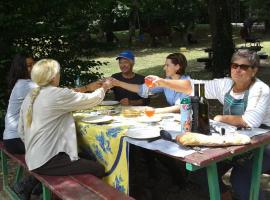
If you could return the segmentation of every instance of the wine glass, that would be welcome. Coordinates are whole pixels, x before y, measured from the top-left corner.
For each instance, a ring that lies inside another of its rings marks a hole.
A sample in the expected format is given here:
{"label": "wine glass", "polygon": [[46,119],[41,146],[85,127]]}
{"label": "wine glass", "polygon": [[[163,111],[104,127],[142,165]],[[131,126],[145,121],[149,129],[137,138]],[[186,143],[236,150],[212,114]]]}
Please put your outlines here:
{"label": "wine glass", "polygon": [[147,107],[146,106],[145,111],[146,116],[150,117],[154,116],[155,112],[155,109],[152,107]]}
{"label": "wine glass", "polygon": [[153,80],[149,78],[145,78],[144,80],[146,85],[147,85],[147,87],[151,88],[155,85],[153,85]]}
{"label": "wine glass", "polygon": [[153,93],[149,91],[150,89],[154,87],[153,80],[150,78],[145,78],[144,81],[146,85],[149,89],[148,90],[148,96],[153,95]]}

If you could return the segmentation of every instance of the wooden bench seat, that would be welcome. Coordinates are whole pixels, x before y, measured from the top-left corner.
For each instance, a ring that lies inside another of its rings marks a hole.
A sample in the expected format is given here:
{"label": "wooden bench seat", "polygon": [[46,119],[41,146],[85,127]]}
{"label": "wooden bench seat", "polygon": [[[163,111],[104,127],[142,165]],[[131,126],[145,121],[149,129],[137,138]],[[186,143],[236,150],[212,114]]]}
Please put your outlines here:
{"label": "wooden bench seat", "polygon": [[200,57],[202,58],[198,58],[197,61],[198,62],[210,62],[212,60],[210,58],[206,57]]}
{"label": "wooden bench seat", "polygon": [[47,200],[51,199],[51,192],[60,198],[66,200],[131,200],[134,199],[120,192],[106,183],[100,179],[90,174],[77,175],[71,176],[47,176],[41,175],[28,171],[27,168],[25,161],[24,155],[18,155],[10,154],[4,147],[2,142],[0,142],[1,158],[2,169],[3,175],[3,190],[13,199],[18,199],[17,195],[13,192],[7,181],[8,170],[7,165],[7,157],[8,157],[17,163],[19,167],[16,177],[18,181],[22,173],[22,169],[29,172],[28,173],[34,176],[42,183],[43,189],[43,199]]}
{"label": "wooden bench seat", "polygon": [[260,45],[260,40],[257,38],[249,38],[245,39],[245,46],[254,47],[259,47]]}
{"label": "wooden bench seat", "polygon": [[236,51],[240,49],[246,49],[252,51],[257,51],[255,52],[262,51],[260,50],[264,47],[260,45],[255,45],[253,46],[243,46],[235,48],[235,52]]}
{"label": "wooden bench seat", "polygon": [[268,57],[268,55],[266,54],[258,54],[260,59],[267,59]]}

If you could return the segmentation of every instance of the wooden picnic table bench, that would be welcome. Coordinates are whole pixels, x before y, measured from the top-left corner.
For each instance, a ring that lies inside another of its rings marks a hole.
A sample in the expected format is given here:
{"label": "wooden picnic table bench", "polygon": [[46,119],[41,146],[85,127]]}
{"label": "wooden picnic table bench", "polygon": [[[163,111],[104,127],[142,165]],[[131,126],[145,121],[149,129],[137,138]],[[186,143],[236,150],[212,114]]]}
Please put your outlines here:
{"label": "wooden picnic table bench", "polygon": [[246,46],[236,47],[235,50],[236,51],[240,49],[247,49],[248,50],[257,52],[261,50],[263,47],[259,45],[257,46],[258,45],[254,46]]}
{"label": "wooden picnic table bench", "polygon": [[52,193],[58,197],[64,200],[133,200],[133,198],[128,196],[125,194],[120,192],[100,179],[91,174],[87,174],[68,176],[50,176],[40,175],[30,171],[28,171],[25,161],[25,156],[23,155],[12,154],[7,151],[4,146],[2,141],[0,141],[1,161],[1,166],[3,175],[3,190],[8,194],[11,199],[18,200],[19,198],[16,194],[11,188],[8,183],[8,159],[10,159],[18,164],[17,171],[15,179],[15,184],[22,177],[23,171],[27,171],[31,175],[38,179],[42,184],[43,190],[43,199],[48,200],[52,199]]}
{"label": "wooden picnic table bench", "polygon": [[[202,49],[207,53],[208,53],[208,57],[203,57],[197,58],[197,62],[200,62],[205,64],[205,69],[207,69],[211,68],[213,59],[213,52],[212,48],[204,48],[206,49]],[[234,50],[236,51],[240,49],[246,49],[248,50],[257,52],[261,50],[263,47],[259,45],[255,45],[251,46],[246,46],[236,47]],[[268,55],[264,53],[258,53],[260,59],[267,59],[268,57]]]}

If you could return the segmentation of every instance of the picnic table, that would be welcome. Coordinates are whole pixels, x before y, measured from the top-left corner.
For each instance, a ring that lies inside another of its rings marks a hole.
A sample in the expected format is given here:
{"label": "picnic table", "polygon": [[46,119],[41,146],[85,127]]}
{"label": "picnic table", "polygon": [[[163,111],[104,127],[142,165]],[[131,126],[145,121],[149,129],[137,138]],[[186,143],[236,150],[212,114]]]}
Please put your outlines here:
{"label": "picnic table", "polygon": [[[107,123],[107,121],[96,123],[87,122],[82,119],[92,114],[96,114],[97,112],[102,113],[109,116],[107,110],[111,111],[112,109],[116,110],[120,110],[129,108],[139,110],[143,113],[145,107],[141,106],[131,107],[120,106],[118,105],[116,106],[98,106],[90,110],[82,111],[74,113],[74,116],[76,124],[78,145],[81,150],[88,152],[90,151],[94,153],[97,159],[100,163],[104,165],[105,169],[105,176],[103,180],[120,191],[129,194],[129,174],[128,170],[129,144],[126,140],[126,134],[127,130],[131,127],[141,127],[145,128],[149,127],[152,128],[155,123],[145,123],[141,121],[147,120],[146,116],[139,116],[138,118],[124,117],[119,114],[113,116],[113,123]],[[177,124],[180,131],[179,122],[176,122],[172,125],[172,123],[168,124],[177,128]],[[178,115],[177,119],[180,119],[179,113]],[[155,124],[159,126],[161,124]]]}
{"label": "picnic table", "polygon": [[[205,63],[205,69],[210,69],[212,67],[213,57],[213,49],[209,47],[203,49],[208,55],[207,57],[203,57],[197,58],[197,62],[200,62]],[[235,47],[234,50],[236,51],[242,49],[244,49],[257,52],[261,51],[262,48],[264,48],[260,45],[254,45],[248,46],[244,45],[246,46]],[[268,55],[267,54],[262,52],[263,53],[258,53],[260,59],[267,59],[268,57]]]}
{"label": "picnic table", "polygon": [[[270,131],[261,135],[255,136],[252,139],[250,144],[246,145],[217,148],[209,148],[199,152],[187,148],[172,142],[159,139],[150,143],[146,140],[139,140],[126,137],[126,133],[130,125],[136,123],[136,118],[129,118],[123,121],[119,120],[122,117],[118,115],[114,117],[115,121],[110,124],[106,124],[96,125],[84,123],[77,119],[78,133],[79,140],[84,141],[82,146],[88,145],[96,155],[99,161],[104,164],[105,159],[100,159],[104,152],[109,152],[108,157],[112,159],[112,164],[105,166],[106,170],[110,169],[108,175],[112,177],[105,179],[110,182],[108,183],[119,189],[128,194],[128,144],[131,144],[159,152],[170,157],[181,160],[186,163],[186,169],[190,171],[195,171],[202,168],[206,168],[208,180],[209,191],[211,200],[216,200],[220,199],[220,194],[217,171],[217,163],[245,153],[251,151],[254,153],[252,177],[252,185],[250,191],[250,199],[254,200],[258,199],[263,152],[266,145],[270,143]],[[165,124],[165,129],[171,127],[176,127],[175,125],[167,124],[167,126],[163,119],[158,125]],[[152,124],[150,122],[149,126],[153,128],[158,123]],[[114,175],[112,171],[120,166],[118,171],[116,170]],[[176,135],[180,133],[180,131],[175,131]],[[106,136],[106,139],[99,139]],[[180,124],[180,122],[173,122]]]}
{"label": "picnic table", "polygon": [[265,146],[270,143],[270,131],[267,133],[253,137],[250,144],[246,145],[225,147],[221,148],[211,148],[204,151],[203,154],[197,152],[187,156],[181,159],[182,161],[186,162],[186,169],[190,171],[194,171],[201,168],[205,167],[207,170],[208,183],[209,187],[210,199],[220,199],[220,193],[218,185],[217,164],[219,162],[236,156],[240,154],[243,154],[251,150],[254,154],[253,164],[252,179],[250,191],[250,200],[254,200],[258,199],[260,183],[260,179],[262,162],[263,154]]}
{"label": "picnic table", "polygon": [[[90,152],[94,154],[96,158],[105,168],[105,176],[103,180],[120,191],[127,194],[129,193],[128,188],[129,179],[128,174],[128,145],[123,140],[124,135],[128,127],[124,124],[111,124],[107,123],[108,121],[97,123],[89,123],[82,120],[82,118],[89,116],[90,113],[96,113],[96,110],[90,110],[89,112],[75,113],[74,116],[76,124],[78,145],[80,149],[86,152]],[[96,109],[101,109],[103,106],[93,108]],[[110,107],[109,106],[104,106],[105,109]]]}

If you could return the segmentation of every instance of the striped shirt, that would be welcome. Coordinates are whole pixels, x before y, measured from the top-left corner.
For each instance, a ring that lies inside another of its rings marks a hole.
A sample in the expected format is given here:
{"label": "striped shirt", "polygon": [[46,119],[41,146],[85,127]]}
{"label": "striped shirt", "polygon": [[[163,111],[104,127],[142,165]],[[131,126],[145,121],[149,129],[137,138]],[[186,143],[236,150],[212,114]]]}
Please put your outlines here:
{"label": "striped shirt", "polygon": [[[256,79],[255,83],[250,87],[249,91],[247,107],[242,117],[245,122],[251,127],[258,127],[263,124],[270,126],[270,90],[268,86],[263,82],[258,79]],[[192,86],[193,88],[195,83],[205,83],[205,92],[206,98],[211,99],[217,99],[220,103],[224,104],[224,99],[225,95],[231,88],[234,82],[231,78],[220,78],[222,79],[206,80],[191,80]],[[235,98],[239,98],[238,94],[231,92],[230,94]]]}

